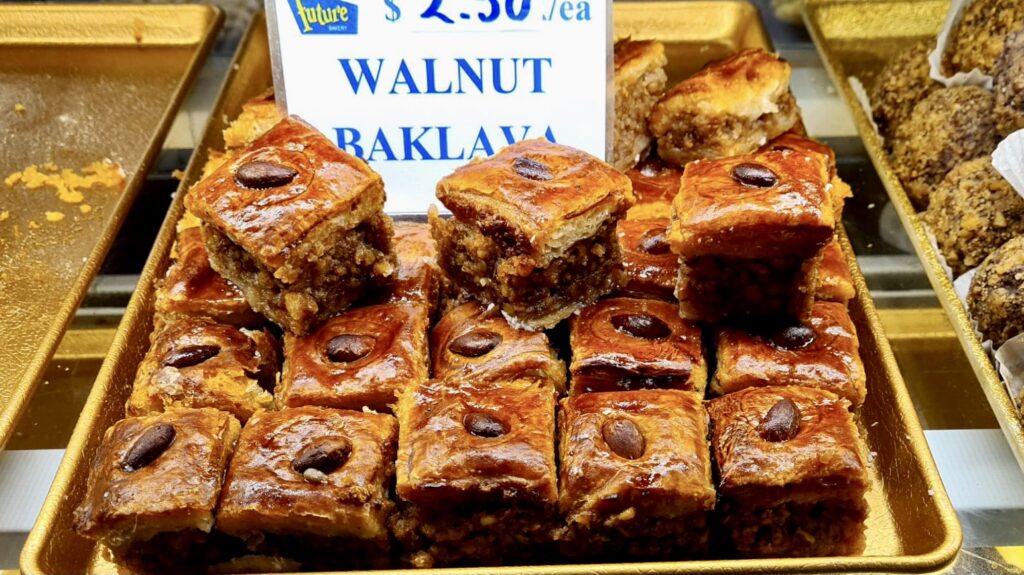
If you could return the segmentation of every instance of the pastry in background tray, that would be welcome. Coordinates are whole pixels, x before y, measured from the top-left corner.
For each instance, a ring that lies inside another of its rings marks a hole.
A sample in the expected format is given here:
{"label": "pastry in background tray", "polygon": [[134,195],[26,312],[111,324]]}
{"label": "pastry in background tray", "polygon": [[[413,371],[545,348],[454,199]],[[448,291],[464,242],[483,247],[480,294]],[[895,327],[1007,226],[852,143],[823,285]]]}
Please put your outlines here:
{"label": "pastry in background tray", "polygon": [[832,240],[824,249],[816,280],[815,296],[816,300],[836,302],[847,304],[856,294],[848,263],[837,238]]}
{"label": "pastry in background tray", "polygon": [[409,222],[394,222],[393,247],[396,260],[395,272],[368,296],[370,302],[386,302],[397,303],[402,302],[417,303],[428,306],[431,317],[437,312],[442,293],[446,291],[446,279],[438,263],[436,242],[432,239],[430,224]]}
{"label": "pastry in background tray", "polygon": [[827,391],[798,387],[769,387],[748,389],[710,401],[707,408],[711,419],[713,459],[717,466],[719,502],[716,513],[733,550],[741,557],[788,557],[858,555],[864,550],[864,522],[868,513],[864,496],[869,484],[863,448],[847,401]]}
{"label": "pastry in background tray", "polygon": [[477,381],[495,381],[532,377],[548,382],[559,392],[565,391],[566,367],[552,348],[545,333],[513,328],[493,306],[489,309],[474,301],[455,307],[441,318],[430,334],[430,356],[432,360],[432,376],[437,379],[458,378]]}
{"label": "pastry in background tray", "polygon": [[228,150],[238,149],[247,146],[283,119],[277,107],[273,87],[260,94],[254,97],[242,105],[242,110],[238,117],[223,130],[223,136],[225,145]]}
{"label": "pastry in background tray", "polygon": [[1004,137],[1018,130],[1024,129],[1024,24],[1021,30],[1006,37],[1003,50],[994,70],[995,116],[998,132]]}
{"label": "pastry in background tray", "polygon": [[221,547],[204,545],[210,536],[225,470],[239,434],[239,422],[229,414],[213,409],[180,409],[150,416],[124,419],[107,429],[93,459],[85,494],[74,515],[74,529],[79,534],[99,541],[111,549],[117,559],[140,571],[200,572],[204,563],[215,558]]}
{"label": "pastry in background tray", "polygon": [[885,138],[885,147],[891,149],[898,127],[910,119],[912,110],[916,104],[942,85],[929,77],[930,67],[927,56],[935,47],[935,38],[933,37],[918,42],[894,55],[880,72],[869,92],[873,118],[881,135]]}
{"label": "pastry in background tray", "polygon": [[186,207],[203,221],[203,234],[213,268],[240,287],[252,307],[290,332],[301,334],[346,308],[393,272],[394,258],[391,251],[392,223],[383,212],[384,190],[381,178],[359,159],[340,150],[332,142],[296,116],[285,119],[191,189],[185,199]]}
{"label": "pastry in background tray", "polygon": [[667,79],[664,68],[667,62],[663,43],[651,40],[634,40],[627,38],[615,41],[614,49],[615,113],[613,164],[617,169],[624,171],[633,167],[639,158],[650,146],[651,138],[648,130],[647,119],[654,104],[665,90]]}
{"label": "pastry in background tray", "polygon": [[570,342],[573,354],[570,367],[571,393],[644,389],[678,389],[703,394],[707,381],[707,365],[705,360],[700,325],[679,318],[677,304],[658,300],[626,298],[610,298],[592,304],[570,319]]}
{"label": "pastry in background tray", "polygon": [[437,197],[453,214],[452,219],[442,219],[433,208],[429,216],[440,255],[441,266],[455,284],[483,303],[496,304],[515,327],[549,329],[581,307],[616,289],[622,281],[621,262],[614,226],[634,202],[630,179],[588,153],[537,138],[508,146],[489,159],[472,161],[437,183]]}
{"label": "pastry in background tray", "polygon": [[189,227],[178,232],[173,252],[175,260],[169,267],[165,276],[157,285],[155,300],[157,330],[164,322],[186,317],[208,317],[218,322],[243,327],[255,327],[265,323],[265,318],[253,310],[237,287],[214,271],[210,265],[207,250],[198,227]]}
{"label": "pastry in background tray", "polygon": [[832,201],[828,189],[828,171],[826,155],[786,150],[692,162],[685,168],[680,191],[675,200],[669,239],[672,249],[680,258],[680,273],[676,291],[681,315],[686,319],[713,321],[728,317],[770,316],[807,317],[813,298],[817,272],[824,248],[833,238],[835,223]]}
{"label": "pastry in background tray", "polygon": [[273,394],[278,375],[279,359],[276,339],[268,331],[239,328],[203,318],[185,318],[167,324],[153,338],[152,345],[140,364],[126,408],[128,415],[142,415],[180,407],[210,407],[229,412],[243,422],[259,409],[273,406]]}
{"label": "pastry in background tray", "polygon": [[963,163],[951,170],[931,194],[928,208],[922,217],[934,235],[939,248],[955,277],[980,264],[982,260],[1009,239],[1024,234],[1024,200],[993,167],[989,156],[984,156]]}
{"label": "pastry in background tray", "polygon": [[948,75],[958,72],[969,72],[976,67],[984,73],[991,75],[1003,48],[1005,38],[1010,33],[1024,28],[1024,4],[1018,0],[972,0],[965,2],[957,23],[950,32],[942,61],[943,71]]}
{"label": "pastry in background tray", "polygon": [[337,410],[314,407],[259,412],[244,426],[225,479],[223,493],[217,513],[217,529],[226,534],[243,539],[250,552],[297,559],[308,568],[380,568],[389,566],[389,540],[387,521],[393,507],[389,492],[394,476],[394,460],[398,430],[396,421],[391,415]]}
{"label": "pastry in background tray", "polygon": [[617,233],[626,279],[625,283],[619,291],[622,295],[637,297],[649,297],[667,300],[674,300],[674,292],[678,275],[679,263],[677,256],[671,252],[667,237],[670,221],[667,217],[658,219],[622,220],[617,224]]}
{"label": "pastry in background tray", "polygon": [[632,182],[636,203],[628,210],[626,219],[646,219],[667,218],[671,217],[671,203],[678,192],[682,173],[681,169],[668,165],[655,156],[649,156],[638,165],[626,173]]}
{"label": "pastry in background tray", "polygon": [[353,308],[329,320],[316,330],[306,336],[284,335],[285,364],[276,397],[282,408],[312,405],[357,410],[367,408],[379,411],[391,411],[398,397],[406,388],[420,384],[428,378],[428,349],[427,345],[428,309],[425,304],[395,303]]}
{"label": "pastry in background tray", "polygon": [[393,532],[402,549],[402,561],[414,567],[519,564],[550,556],[553,530],[556,526],[558,492],[555,456],[555,390],[551,385],[531,379],[484,382],[456,377],[445,380],[434,380],[410,390],[400,400],[398,412],[400,430],[396,489],[401,509],[393,520]]}
{"label": "pastry in background tray", "polygon": [[787,131],[795,125],[800,115],[799,108],[789,89],[791,67],[787,62],[760,49],[747,49],[723,60],[711,63],[698,73],[674,86],[655,105],[649,118],[650,131],[657,139],[658,155],[666,161],[682,167],[689,161],[704,158],[716,158],[750,153],[769,140]]}
{"label": "pastry in background tray", "polygon": [[984,259],[972,280],[967,297],[967,303],[971,316],[977,323],[977,329],[981,332],[983,341],[990,339],[997,348],[1011,338],[1024,332],[1024,243],[1024,236],[1018,236],[1003,244]]}
{"label": "pastry in background tray", "polygon": [[901,181],[915,207],[919,210],[927,208],[930,194],[951,169],[965,161],[991,154],[998,142],[993,116],[993,94],[978,85],[936,89],[914,107],[909,120],[900,125],[896,135],[891,159],[894,171]]}
{"label": "pastry in background tray", "polygon": [[559,417],[560,457],[560,508],[567,526],[559,536],[562,554],[612,561],[693,557],[707,554],[710,530],[709,517],[717,498],[711,479],[707,416],[699,394],[672,390],[637,390],[569,396],[561,401]]}
{"label": "pastry in background tray", "polygon": [[834,302],[815,302],[809,319],[801,323],[785,323],[777,325],[760,324],[755,326],[722,326],[716,329],[717,368],[711,382],[711,392],[716,395],[732,393],[751,387],[780,386],[803,386],[824,389],[846,399],[855,407],[859,407],[865,399],[865,369],[859,354],[859,344],[855,328],[845,306]]}

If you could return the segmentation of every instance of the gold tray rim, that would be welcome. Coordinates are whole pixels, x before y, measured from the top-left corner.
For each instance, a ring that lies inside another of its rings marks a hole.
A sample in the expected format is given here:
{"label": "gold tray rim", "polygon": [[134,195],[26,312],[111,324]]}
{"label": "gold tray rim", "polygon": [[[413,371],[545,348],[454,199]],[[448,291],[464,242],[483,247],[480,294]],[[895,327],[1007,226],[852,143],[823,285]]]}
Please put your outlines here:
{"label": "gold tray rim", "polygon": [[[219,7],[197,4],[193,4],[186,7],[204,10],[206,23],[192,58],[180,79],[149,142],[146,151],[115,205],[88,258],[61,304],[52,324],[29,362],[24,374],[0,409],[0,450],[5,445],[29,402],[48,363],[55,352],[75,312],[100,268],[120,228],[128,214],[158,153],[175,117],[209,53],[224,19],[224,12]],[[45,12],[61,12],[75,14],[83,10],[90,12],[115,14],[130,8],[133,12],[149,14],[167,12],[160,7],[134,6],[8,5],[0,7],[0,18],[29,9]],[[15,44],[0,37],[0,44]]]}
{"label": "gold tray rim", "polygon": [[856,96],[846,76],[840,73],[843,69],[821,25],[822,10],[833,5],[859,3],[885,4],[905,2],[907,0],[809,0],[804,11],[805,23],[833,82],[839,89],[850,110],[860,137],[921,262],[928,278],[948,318],[1020,468],[1024,471],[1024,426],[1010,396],[975,331],[965,306],[956,295],[952,282],[947,276],[939,255],[929,238],[924,225],[891,167],[884,151],[881,140],[873,128],[871,122]]}
{"label": "gold tray rim", "polygon": [[[945,534],[941,542],[928,552],[914,555],[765,559],[727,559],[633,563],[446,568],[415,571],[430,575],[460,575],[483,572],[504,575],[557,575],[610,574],[635,575],[699,573],[794,573],[929,572],[952,564],[962,544],[962,534],[958,519],[940,478],[906,388],[845,231],[840,230],[839,238],[857,291],[855,300],[869,327],[896,404],[894,408],[904,426],[913,455],[910,467],[917,470],[933,492],[932,501]],[[126,346],[130,324],[146,320],[145,295],[166,266],[174,239],[176,223],[184,211],[182,196],[192,182],[197,181],[209,150],[222,143],[217,120],[222,115],[233,81],[245,71],[239,64],[252,40],[256,27],[262,25],[265,16],[257,14],[241,41],[222,85],[201,143],[192,157],[173,204],[169,210],[117,333],[80,417],[42,509],[22,551],[20,565],[24,573],[48,573],[41,567],[45,541],[57,527],[56,510],[75,478],[75,470],[83,456],[84,448],[113,381],[113,372]],[[757,8],[745,0],[707,0],[696,4],[736,5],[752,10],[760,18]],[[413,573],[412,570],[322,572],[350,575],[395,572]],[[671,4],[679,1],[667,0],[659,3]]]}

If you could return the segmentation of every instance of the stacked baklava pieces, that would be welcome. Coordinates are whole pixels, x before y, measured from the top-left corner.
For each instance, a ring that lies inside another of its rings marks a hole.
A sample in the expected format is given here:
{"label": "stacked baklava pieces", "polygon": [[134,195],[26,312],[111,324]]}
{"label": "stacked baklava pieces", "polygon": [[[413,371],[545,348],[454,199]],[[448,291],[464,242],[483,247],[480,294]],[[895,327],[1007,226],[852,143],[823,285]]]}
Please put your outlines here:
{"label": "stacked baklava pieces", "polygon": [[[834,233],[844,193],[830,150],[792,131],[799,115],[788,89],[789,65],[762,51],[747,51],[709,67],[664,95],[638,103],[659,150],[626,174],[578,150],[542,140],[523,141],[458,169],[438,183],[435,193],[452,217],[430,212],[428,224],[394,223],[382,212],[384,192],[379,176],[295,117],[279,119],[270,99],[255,99],[227,131],[229,150],[212,158],[205,177],[188,192],[172,262],[156,296],[156,328],[122,420],[109,429],[95,457],[87,491],[75,517],[77,532],[102,541],[118,560],[150,569],[238,571],[355,568],[858,554],[862,549],[868,467],[853,414],[866,397],[857,337],[845,305],[854,290]],[[659,44],[639,43],[625,64],[637,82],[655,83],[665,59]]]}

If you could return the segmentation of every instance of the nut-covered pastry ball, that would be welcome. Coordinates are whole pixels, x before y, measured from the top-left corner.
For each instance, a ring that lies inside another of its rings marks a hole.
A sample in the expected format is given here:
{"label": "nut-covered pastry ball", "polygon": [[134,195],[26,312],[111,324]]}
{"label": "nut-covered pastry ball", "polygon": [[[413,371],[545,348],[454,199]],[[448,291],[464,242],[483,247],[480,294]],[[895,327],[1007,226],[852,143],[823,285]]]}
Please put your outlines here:
{"label": "nut-covered pastry ball", "polygon": [[887,146],[891,146],[897,127],[909,118],[915,104],[941,85],[929,77],[928,55],[934,44],[934,39],[920,41],[909,48],[896,54],[885,66],[874,83],[870,95],[872,106],[872,114],[882,136],[887,139]]}
{"label": "nut-covered pastry ball", "polygon": [[933,192],[924,218],[935,235],[939,248],[955,274],[959,275],[980,264],[987,255],[1011,238],[1024,233],[1024,200],[994,168],[989,157],[985,156],[961,164],[949,172]]}
{"label": "nut-covered pastry ball", "polygon": [[985,258],[972,281],[967,301],[971,315],[977,322],[984,339],[993,341],[994,346],[998,347],[1014,336],[1024,332],[1024,314],[1020,312],[1024,307],[1024,236],[1018,236],[1008,241]]}
{"label": "nut-covered pastry ball", "polygon": [[990,154],[998,142],[993,119],[993,94],[978,86],[963,86],[935,90],[915,106],[909,119],[898,127],[893,149],[893,167],[917,209],[926,209],[931,191],[952,168],[965,161]]}
{"label": "nut-covered pastry ball", "polygon": [[1024,29],[1006,37],[1002,54],[994,69],[995,119],[998,131],[1002,136],[1006,136],[1013,132],[1024,128]]}
{"label": "nut-covered pastry ball", "polygon": [[1024,3],[1019,0],[972,0],[963,10],[959,21],[950,34],[943,60],[943,68],[946,73],[968,72],[976,67],[986,74],[991,73],[1003,49],[1004,40],[1009,33],[1024,28]]}

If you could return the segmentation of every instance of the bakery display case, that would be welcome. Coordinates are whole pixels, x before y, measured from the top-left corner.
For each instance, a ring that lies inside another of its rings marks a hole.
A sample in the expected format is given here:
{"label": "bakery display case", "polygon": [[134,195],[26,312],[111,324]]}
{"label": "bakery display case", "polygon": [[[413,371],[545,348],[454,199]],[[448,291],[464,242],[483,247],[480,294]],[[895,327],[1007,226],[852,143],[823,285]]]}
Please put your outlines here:
{"label": "bakery display case", "polygon": [[[839,35],[846,54],[862,54],[823,12],[859,9],[854,1],[810,0],[807,28],[777,19],[786,7],[742,2],[615,2],[615,38],[632,38],[614,63],[652,91],[623,89],[657,128],[627,134],[611,165],[573,149],[536,140],[518,144],[441,179],[435,196],[453,215],[383,213],[379,176],[296,119],[283,118],[274,107],[268,37],[260,12],[236,42],[229,29],[205,65],[136,202],[0,456],[0,568],[33,573],[173,571],[248,572],[337,572],[380,569],[520,573],[1013,572],[1024,567],[1024,482],[998,402],[986,402],[1004,383],[973,371],[979,359],[940,289],[929,287],[928,258],[900,219],[913,196],[898,197],[857,107],[836,69],[826,32]],[[691,112],[686,81],[769,105],[778,112],[729,124],[744,136],[727,139],[712,128],[722,117]],[[722,79],[743,67],[772,73],[734,86]],[[322,203],[288,202],[295,181]],[[651,141],[665,154],[631,165]],[[248,224],[268,216],[302,223],[261,227]],[[185,468],[199,470],[184,489],[173,488]],[[946,12],[924,1],[917,20]]]}

